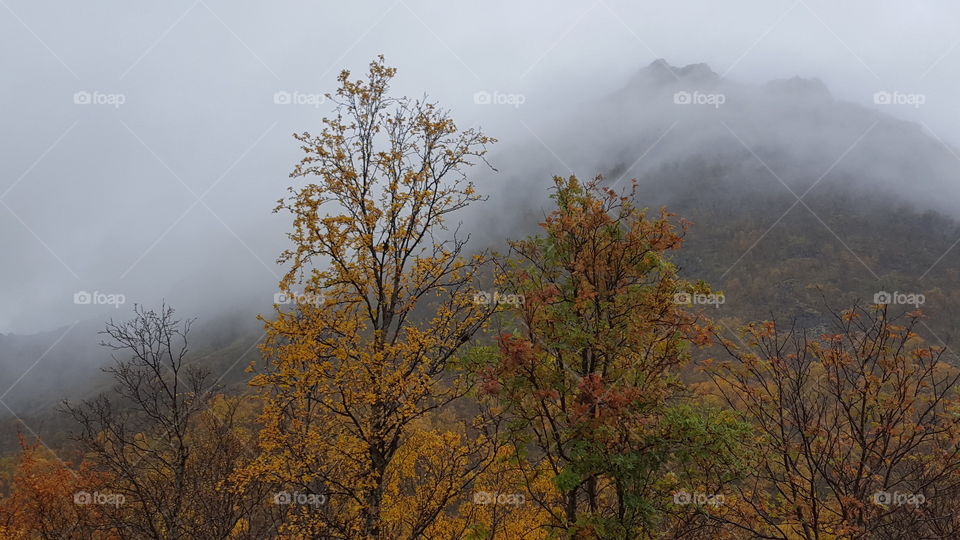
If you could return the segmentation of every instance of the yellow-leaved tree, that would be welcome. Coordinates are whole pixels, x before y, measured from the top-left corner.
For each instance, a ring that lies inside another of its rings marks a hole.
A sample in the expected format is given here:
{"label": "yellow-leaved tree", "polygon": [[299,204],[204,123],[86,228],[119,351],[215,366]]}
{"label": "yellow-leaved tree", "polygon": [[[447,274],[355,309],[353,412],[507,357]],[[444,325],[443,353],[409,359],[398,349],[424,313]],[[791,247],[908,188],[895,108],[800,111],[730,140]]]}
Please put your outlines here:
{"label": "yellow-leaved tree", "polygon": [[[339,89],[327,98],[337,106],[319,134],[295,134],[306,154],[290,176],[308,182],[290,187],[291,196],[276,208],[293,214],[292,245],[279,259],[290,267],[279,287],[294,300],[292,308],[277,307],[274,319],[265,322],[267,334],[262,350],[269,366],[251,380],[265,399],[260,458],[239,476],[269,478],[278,484],[277,502],[285,504],[282,534],[337,538],[390,538],[423,536],[462,495],[489,460],[481,454],[494,452],[480,426],[410,438],[411,427],[468,391],[470,382],[449,367],[465,343],[481,328],[491,309],[473,302],[473,286],[484,257],[465,254],[466,239],[447,226],[449,215],[480,199],[465,173],[467,166],[483,161],[487,145],[495,141],[475,129],[459,130],[447,112],[430,101],[388,96],[388,85],[396,71],[380,57],[371,63],[366,78],[352,81],[348,70],[339,74]],[[438,446],[456,451],[419,453],[415,463],[396,459],[404,445],[421,440],[446,441]]]}

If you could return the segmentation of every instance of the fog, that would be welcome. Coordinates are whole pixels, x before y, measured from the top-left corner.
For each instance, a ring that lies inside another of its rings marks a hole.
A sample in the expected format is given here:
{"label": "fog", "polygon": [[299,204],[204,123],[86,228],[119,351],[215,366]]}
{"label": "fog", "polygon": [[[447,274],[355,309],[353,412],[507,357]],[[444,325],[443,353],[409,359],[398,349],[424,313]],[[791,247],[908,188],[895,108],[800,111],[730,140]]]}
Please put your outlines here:
{"label": "fog", "polygon": [[[334,89],[341,67],[359,74],[378,53],[399,70],[393,89],[397,94],[420,95],[425,92],[451,110],[461,127],[478,126],[500,140],[490,157],[499,174],[476,168],[478,187],[494,198],[464,220],[502,225],[485,229],[485,241],[495,241],[512,217],[543,197],[542,187],[551,174],[615,172],[638,177],[667,162],[712,151],[756,154],[759,162],[779,148],[793,148],[788,170],[774,172],[800,194],[818,180],[816,171],[856,172],[867,169],[878,185],[945,212],[957,205],[955,141],[960,140],[956,95],[960,95],[960,4],[944,1],[878,6],[868,1],[631,2],[627,1],[449,4],[413,1],[346,3],[294,2],[254,3],[221,1],[60,3],[1,0],[0,5],[0,105],[5,128],[0,135],[0,333],[32,333],[91,319],[124,316],[134,302],[154,305],[164,299],[186,315],[261,309],[270,304],[281,269],[274,262],[286,243],[287,215],[270,213],[290,182],[287,176],[302,153],[290,133],[316,130],[331,106],[318,96]],[[670,75],[665,86],[647,89],[637,75],[659,57],[676,66],[704,63],[717,75],[702,80]],[[912,170],[896,170],[907,138],[930,154],[929,182],[918,188]],[[672,107],[674,93],[702,88],[724,94],[724,106]],[[766,81],[796,77],[822,80],[771,88]],[[782,131],[771,141],[769,125],[789,121],[803,130]],[[876,103],[876,93],[885,91],[894,104]],[[88,305],[75,294],[99,292]]]}

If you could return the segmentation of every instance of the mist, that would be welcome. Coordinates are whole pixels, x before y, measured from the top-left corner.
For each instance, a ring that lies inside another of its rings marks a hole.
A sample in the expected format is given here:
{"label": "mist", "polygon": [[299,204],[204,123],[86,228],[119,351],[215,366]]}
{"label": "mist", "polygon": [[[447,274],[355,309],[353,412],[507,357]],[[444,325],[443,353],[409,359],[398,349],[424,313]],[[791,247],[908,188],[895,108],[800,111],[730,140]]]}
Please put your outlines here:
{"label": "mist", "polygon": [[[340,68],[360,73],[378,53],[399,71],[392,91],[416,97],[425,93],[450,110],[461,127],[479,126],[500,141],[488,157],[498,173],[476,166],[474,180],[492,199],[459,216],[468,224],[484,224],[474,240],[493,245],[516,232],[511,223],[529,221],[531,208],[545,203],[544,188],[553,174],[606,175],[613,181],[653,177],[666,166],[694,157],[735,156],[744,169],[729,174],[757,179],[757,189],[804,191],[815,184],[863,181],[916,205],[956,214],[956,154],[960,51],[955,33],[960,7],[944,1],[881,7],[869,2],[690,2],[686,3],[558,2],[533,6],[494,2],[440,10],[432,3],[411,1],[365,3],[361,6],[308,2],[262,5],[207,1],[152,4],[109,2],[94,5],[9,1],[0,10],[0,63],[5,75],[0,95],[5,123],[0,164],[0,295],[0,333],[26,334],[68,327],[76,321],[122,317],[134,303],[154,305],[165,299],[187,317],[269,310],[282,268],[274,261],[285,247],[288,217],[271,211],[292,181],[287,176],[302,154],[290,133],[317,130],[331,106],[321,95],[334,89]],[[724,95],[724,104],[676,106],[676,92]],[[877,103],[877,92],[891,96],[891,104]],[[766,161],[789,165],[768,172]]]}

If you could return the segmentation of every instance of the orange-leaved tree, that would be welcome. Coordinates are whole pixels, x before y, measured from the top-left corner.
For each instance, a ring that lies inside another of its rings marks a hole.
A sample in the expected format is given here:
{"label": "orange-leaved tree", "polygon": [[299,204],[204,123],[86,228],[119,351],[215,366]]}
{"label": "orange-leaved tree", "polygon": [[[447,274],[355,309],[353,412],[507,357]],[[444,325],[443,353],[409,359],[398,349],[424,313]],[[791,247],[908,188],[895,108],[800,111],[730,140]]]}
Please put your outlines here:
{"label": "orange-leaved tree", "polygon": [[[467,166],[482,161],[492,139],[473,129],[459,130],[447,112],[431,102],[387,95],[394,70],[380,57],[371,63],[366,78],[352,81],[349,71],[340,73],[337,93],[327,96],[337,107],[319,134],[296,134],[306,155],[290,176],[309,180],[290,188],[291,196],[278,204],[293,215],[292,246],[280,258],[290,266],[279,288],[296,300],[292,310],[277,309],[275,318],[266,322],[267,337],[262,350],[270,365],[251,380],[265,398],[260,459],[245,473],[250,477],[267,475],[287,488],[287,505],[286,533],[341,538],[415,537],[424,533],[482,467],[483,436],[449,438],[456,451],[421,456],[422,462],[396,464],[397,451],[408,442],[411,425],[468,391],[468,380],[447,367],[488,316],[487,308],[473,302],[473,284],[484,257],[465,253],[466,239],[447,226],[451,214],[481,199],[465,174]],[[432,470],[418,486],[409,472],[422,466]],[[391,504],[406,504],[400,521],[386,519],[399,513]],[[408,492],[420,488],[433,490],[429,498]],[[425,485],[440,477],[440,485]]]}
{"label": "orange-leaved tree", "polygon": [[116,529],[106,524],[101,505],[91,504],[89,500],[106,486],[111,478],[109,474],[95,471],[89,462],[83,462],[75,470],[39,442],[28,443],[21,435],[20,440],[21,451],[12,481],[10,494],[0,501],[0,538],[15,540],[67,538],[89,538],[101,540],[122,538]]}

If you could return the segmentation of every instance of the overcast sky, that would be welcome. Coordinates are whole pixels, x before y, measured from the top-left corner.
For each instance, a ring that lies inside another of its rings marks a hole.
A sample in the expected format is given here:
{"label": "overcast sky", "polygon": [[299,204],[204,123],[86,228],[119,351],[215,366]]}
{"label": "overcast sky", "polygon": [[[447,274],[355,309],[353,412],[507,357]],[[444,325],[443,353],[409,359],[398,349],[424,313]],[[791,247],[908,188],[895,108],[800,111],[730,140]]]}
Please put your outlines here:
{"label": "overcast sky", "polygon": [[[334,89],[337,71],[346,67],[358,72],[378,53],[400,70],[393,89],[399,94],[428,94],[450,108],[461,126],[477,124],[501,140],[500,152],[535,136],[550,117],[562,116],[623,86],[638,69],[661,57],[675,65],[705,62],[728,79],[751,82],[796,76],[821,78],[838,98],[872,107],[875,91],[924,96],[922,106],[897,106],[887,112],[921,123],[949,144],[960,140],[960,34],[960,4],[954,1],[904,2],[847,1],[647,2],[623,1],[475,2],[375,1],[355,2],[121,1],[91,3],[0,0],[0,105],[4,127],[0,139],[0,333],[37,331],[117,312],[110,306],[75,304],[74,294],[83,291],[124,296],[126,302],[156,303],[162,297],[189,313],[208,307],[236,308],[260,294],[268,305],[280,271],[273,262],[285,243],[286,216],[269,213],[289,182],[287,175],[301,155],[290,133],[316,129],[329,104],[316,104],[318,94]],[[488,92],[523,104],[494,106],[474,103],[476,92]],[[556,160],[547,149],[533,159]]]}

